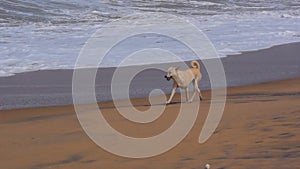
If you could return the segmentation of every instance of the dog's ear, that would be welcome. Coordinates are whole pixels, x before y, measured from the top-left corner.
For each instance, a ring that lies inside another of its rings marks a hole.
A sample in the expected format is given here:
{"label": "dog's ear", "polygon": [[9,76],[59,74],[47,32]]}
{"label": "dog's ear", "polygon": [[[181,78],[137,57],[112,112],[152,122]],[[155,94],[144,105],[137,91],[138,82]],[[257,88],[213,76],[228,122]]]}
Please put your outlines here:
{"label": "dog's ear", "polygon": [[178,66],[174,69],[177,71],[179,70],[180,66]]}

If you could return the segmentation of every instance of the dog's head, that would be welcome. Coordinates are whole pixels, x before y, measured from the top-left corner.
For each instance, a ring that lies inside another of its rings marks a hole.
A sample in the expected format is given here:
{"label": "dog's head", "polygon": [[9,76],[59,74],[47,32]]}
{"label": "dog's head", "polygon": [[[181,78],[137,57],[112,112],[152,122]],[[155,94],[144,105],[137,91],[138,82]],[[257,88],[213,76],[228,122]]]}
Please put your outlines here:
{"label": "dog's head", "polygon": [[166,73],[165,77],[168,81],[174,77],[175,76],[177,76],[177,72],[179,68],[180,67],[170,67],[167,71],[167,75]]}

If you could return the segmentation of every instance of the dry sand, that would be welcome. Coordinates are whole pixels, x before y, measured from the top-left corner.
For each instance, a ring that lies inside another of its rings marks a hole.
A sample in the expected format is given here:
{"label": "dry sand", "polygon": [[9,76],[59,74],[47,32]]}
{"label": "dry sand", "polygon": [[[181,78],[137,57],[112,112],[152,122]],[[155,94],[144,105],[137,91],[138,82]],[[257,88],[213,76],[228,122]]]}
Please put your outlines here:
{"label": "dry sand", "polygon": [[[211,164],[211,169],[278,169],[289,168],[293,169],[300,168],[300,79],[293,79],[248,86],[228,88],[228,96],[224,114],[222,120],[213,136],[205,143],[200,145],[197,141],[200,131],[207,114],[210,103],[210,91],[203,91],[205,99],[202,103],[196,123],[189,134],[181,143],[171,150],[161,155],[144,159],[134,159],[118,157],[105,151],[92,142],[80,126],[72,106],[50,107],[0,111],[0,169],[42,169],[47,168],[80,169],[84,168],[89,169],[115,169],[119,168],[126,169],[193,169],[203,168],[206,163]],[[151,123],[143,125],[129,122],[117,114],[111,102],[106,102],[99,105],[106,108],[103,113],[112,126],[122,132],[133,136],[144,137],[156,134],[164,130],[171,125],[177,115],[176,112],[181,104],[169,105],[162,116],[157,120]],[[147,99],[134,99],[133,103],[140,109],[147,109]],[[177,94],[175,101],[179,99]]]}

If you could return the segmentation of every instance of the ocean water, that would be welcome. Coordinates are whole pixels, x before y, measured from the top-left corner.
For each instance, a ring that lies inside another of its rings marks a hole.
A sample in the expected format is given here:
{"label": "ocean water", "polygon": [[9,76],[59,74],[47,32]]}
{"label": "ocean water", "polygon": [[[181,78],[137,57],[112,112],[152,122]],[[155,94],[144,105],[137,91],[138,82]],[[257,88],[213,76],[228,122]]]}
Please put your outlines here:
{"label": "ocean water", "polygon": [[[137,0],[133,1],[66,0],[1,0],[0,7],[0,76],[10,76],[16,73],[45,69],[73,69],[80,50],[86,41],[95,31],[111,21],[136,12],[162,12],[176,15],[180,17],[184,17],[193,23],[203,31],[208,37],[216,48],[220,56],[224,56],[232,54],[237,54],[243,51],[255,50],[269,47],[280,44],[300,41],[300,0],[275,0],[271,1],[255,0],[207,0],[201,1],[183,0],[177,1],[157,0],[151,1]],[[139,40],[144,43],[154,42],[159,45],[168,48],[172,47],[177,49],[176,53],[182,55],[183,59],[188,60],[192,57],[183,49],[174,47],[174,42],[162,37],[136,37],[133,42]],[[121,55],[129,52],[127,44],[123,48],[121,47],[100,65],[103,67],[114,67],[122,59]],[[162,62],[165,60],[152,60],[148,58],[141,58],[141,60],[147,59],[147,62],[152,63]],[[131,62],[130,64],[139,64]]]}

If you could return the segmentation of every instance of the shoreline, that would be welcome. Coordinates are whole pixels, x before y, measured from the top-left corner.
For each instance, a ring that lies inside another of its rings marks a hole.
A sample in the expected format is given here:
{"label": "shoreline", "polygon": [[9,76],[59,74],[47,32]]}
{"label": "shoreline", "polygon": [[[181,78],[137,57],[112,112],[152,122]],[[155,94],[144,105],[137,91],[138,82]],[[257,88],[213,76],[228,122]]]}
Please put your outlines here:
{"label": "shoreline", "polygon": [[[234,57],[238,56],[251,52],[258,52],[264,50],[269,50],[269,49],[283,46],[290,45],[295,45],[300,43],[300,41],[294,41],[296,42],[292,42],[286,43],[273,45],[268,47],[255,49],[251,50],[239,51],[238,53],[230,54],[227,55],[223,57],[219,57],[219,59],[230,57]],[[31,70],[23,72],[14,73],[13,75],[5,76],[0,76],[0,80],[2,78],[7,78],[15,76],[21,74],[28,74],[41,71],[74,71],[74,68],[60,68],[56,69],[49,69]],[[151,64],[153,63],[147,64],[150,65],[167,64],[179,64],[175,62],[168,62],[166,63],[157,63]],[[118,67],[100,67],[102,68],[97,68],[100,69],[114,69]],[[132,65],[124,66],[122,67],[130,67],[141,66],[137,64],[136,65]],[[190,63],[192,60],[188,60],[184,62]]]}
{"label": "shoreline", "polygon": [[[25,111],[25,112],[34,110],[39,109],[62,109],[60,108],[74,109],[74,104],[72,103],[73,104],[55,105],[46,106],[32,107],[27,107],[11,109],[0,109],[0,114],[4,112],[6,112]],[[238,86],[233,86],[227,87],[227,90],[231,90],[237,88],[249,88],[252,86],[263,85],[273,83],[279,83],[287,81],[295,81],[300,80],[300,76],[295,78],[291,78],[278,80],[262,82],[258,83],[249,84]],[[99,104],[99,108],[109,109],[111,108],[115,108],[115,106],[113,102],[113,100],[107,100],[103,101],[100,101],[95,104]],[[137,107],[142,106],[150,106],[150,104],[148,104],[148,97],[140,97],[136,98],[130,98],[130,100],[137,100],[141,101],[141,100],[145,102],[145,104],[139,105],[132,105]],[[176,91],[176,92],[172,101],[171,104],[176,104],[180,103],[180,92]],[[211,91],[211,89],[204,89],[206,90],[201,90],[202,95],[204,92],[207,97],[210,97]],[[121,99],[116,101],[119,103],[123,103],[126,99]],[[159,98],[164,97],[160,95],[156,95],[152,97]],[[168,98],[170,95],[170,93],[166,93],[165,96]],[[208,99],[203,99],[206,101],[211,101]],[[160,103],[164,106],[164,102]],[[159,103],[155,103],[155,104],[159,105],[161,104]],[[85,104],[84,103],[80,106],[84,106]],[[298,96],[298,93],[294,94]],[[102,108],[101,105],[105,105]],[[195,96],[195,101],[197,100]],[[227,94],[228,96],[228,91]],[[190,95],[192,94],[191,92]],[[128,106],[123,106],[126,107]]]}
{"label": "shoreline", "polygon": [[[72,69],[66,69],[58,70],[43,70],[31,72],[20,73],[13,76],[5,77],[0,77],[0,110],[14,109],[34,107],[40,107],[68,105],[72,105]],[[241,52],[243,54],[234,55],[230,55],[221,59],[225,70],[228,87],[237,86],[242,86],[267,82],[295,78],[300,77],[300,61],[298,53],[300,53],[300,42],[281,45],[271,47],[271,48],[254,51]],[[169,93],[171,89],[171,83],[166,82],[164,78],[164,72],[152,69],[141,72],[134,78],[130,86],[131,98],[142,98],[148,96],[149,92],[155,88],[162,89],[165,93]],[[111,78],[114,72],[115,68],[99,68],[96,80],[96,85],[97,101],[100,102],[111,100],[110,87]],[[200,84],[201,90],[205,90],[210,89],[210,83],[204,66],[202,66],[203,79]],[[165,63],[160,65],[166,69],[170,66],[177,65],[181,63]],[[134,66],[138,68],[143,66]],[[134,89],[140,89],[137,91]]]}

